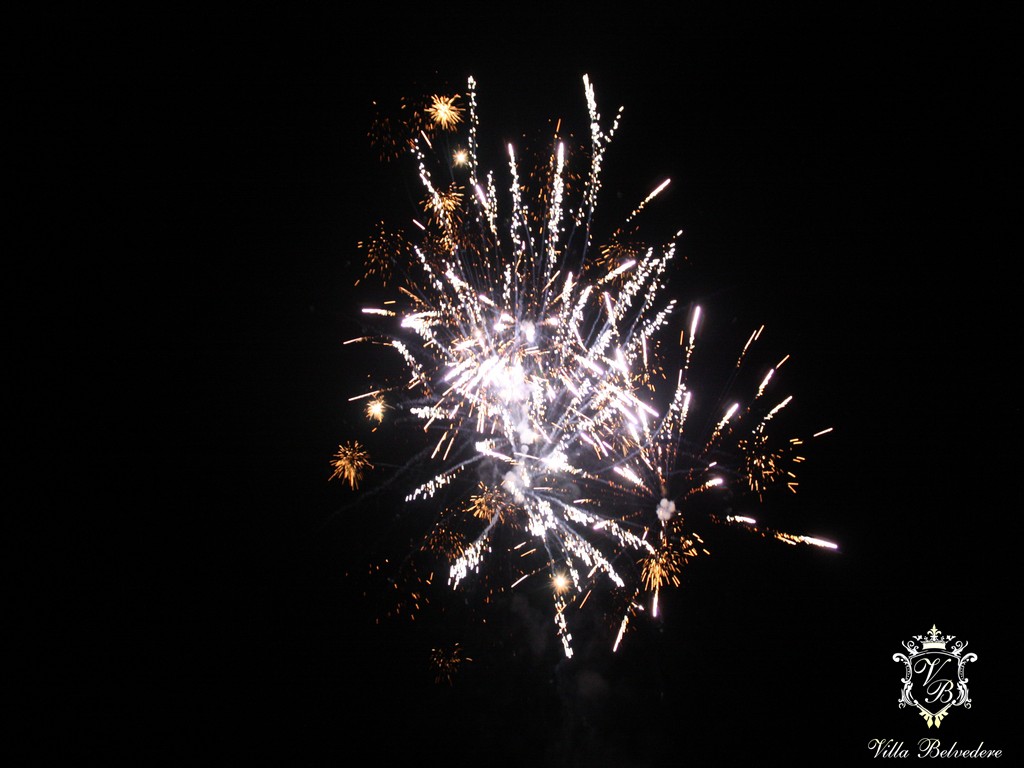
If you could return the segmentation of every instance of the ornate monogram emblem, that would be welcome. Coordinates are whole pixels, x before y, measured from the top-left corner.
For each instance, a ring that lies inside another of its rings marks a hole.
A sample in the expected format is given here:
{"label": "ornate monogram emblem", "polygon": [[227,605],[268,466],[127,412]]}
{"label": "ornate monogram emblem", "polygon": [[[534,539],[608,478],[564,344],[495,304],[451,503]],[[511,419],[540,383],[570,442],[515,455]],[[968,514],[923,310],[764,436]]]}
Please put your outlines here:
{"label": "ornate monogram emblem", "polygon": [[956,636],[940,634],[934,625],[926,634],[903,642],[908,654],[898,653],[893,655],[893,661],[902,661],[905,666],[902,693],[899,703],[900,708],[910,705],[918,709],[929,727],[938,727],[951,708],[962,705],[969,710],[971,706],[964,669],[965,663],[978,659],[975,653],[962,654],[968,643],[964,641],[953,642]]}

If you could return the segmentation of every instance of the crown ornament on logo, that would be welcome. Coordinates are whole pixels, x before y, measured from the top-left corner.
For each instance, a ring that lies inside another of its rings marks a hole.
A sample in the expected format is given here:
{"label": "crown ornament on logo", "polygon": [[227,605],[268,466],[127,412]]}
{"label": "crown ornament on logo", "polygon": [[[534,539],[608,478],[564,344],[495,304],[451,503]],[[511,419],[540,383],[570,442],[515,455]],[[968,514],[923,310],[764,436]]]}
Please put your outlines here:
{"label": "crown ornament on logo", "polygon": [[921,641],[923,650],[946,650],[946,643],[954,639],[956,636],[949,636],[941,635],[937,629],[935,624],[924,636],[915,636],[916,639]]}
{"label": "crown ornament on logo", "polygon": [[910,640],[902,642],[912,656],[928,651],[945,651],[959,657],[968,644],[964,641],[953,642],[957,637],[953,635],[943,635],[934,623],[932,628],[922,635],[916,635]]}

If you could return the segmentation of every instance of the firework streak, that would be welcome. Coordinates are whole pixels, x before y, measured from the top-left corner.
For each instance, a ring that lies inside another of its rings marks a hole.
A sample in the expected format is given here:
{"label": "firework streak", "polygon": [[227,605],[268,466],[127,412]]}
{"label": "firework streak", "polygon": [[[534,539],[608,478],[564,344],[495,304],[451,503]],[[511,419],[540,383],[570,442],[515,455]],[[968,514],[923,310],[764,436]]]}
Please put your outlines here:
{"label": "firework streak", "polygon": [[[573,655],[570,608],[583,609],[593,590],[605,586],[629,595],[614,622],[617,648],[631,616],[648,607],[656,615],[659,589],[677,584],[685,562],[706,551],[700,537],[685,527],[686,505],[724,485],[739,484],[756,495],[780,482],[796,490],[790,464],[801,461],[797,439],[773,448],[767,426],[791,398],[767,401],[772,369],[745,406],[731,404],[694,438],[687,431],[694,398],[688,383],[701,309],[691,309],[676,369],[666,378],[659,338],[677,303],[661,299],[680,233],[661,246],[639,246],[627,233],[635,217],[669,182],[658,185],[602,247],[593,246],[592,231],[603,157],[623,111],[603,126],[590,81],[583,77],[590,126],[585,170],[570,169],[569,150],[557,131],[538,165],[525,171],[513,145],[507,147],[509,202],[498,209],[499,183],[479,168],[476,84],[470,77],[465,108],[458,97],[438,97],[407,122],[404,146],[415,159],[424,196],[425,222],[415,221],[417,240],[383,230],[365,244],[368,276],[399,277],[395,300],[362,311],[392,325],[393,333],[351,340],[389,346],[405,363],[408,379],[350,398],[371,400],[367,413],[379,422],[385,406],[415,416],[428,436],[433,476],[407,493],[406,503],[421,505],[454,483],[474,489],[466,506],[442,514],[445,523],[428,537],[448,555],[448,584],[453,588],[481,573],[489,557],[507,555],[520,565],[508,589],[547,573],[554,602],[554,625],[567,657]],[[818,538],[781,535],[786,542],[835,546]],[[473,523],[469,537],[453,534],[451,520]],[[518,545],[498,544],[502,529],[516,531]],[[658,393],[654,380],[675,382],[669,393]],[[738,356],[737,367],[761,331],[754,332]],[[351,465],[337,468],[354,485]]]}

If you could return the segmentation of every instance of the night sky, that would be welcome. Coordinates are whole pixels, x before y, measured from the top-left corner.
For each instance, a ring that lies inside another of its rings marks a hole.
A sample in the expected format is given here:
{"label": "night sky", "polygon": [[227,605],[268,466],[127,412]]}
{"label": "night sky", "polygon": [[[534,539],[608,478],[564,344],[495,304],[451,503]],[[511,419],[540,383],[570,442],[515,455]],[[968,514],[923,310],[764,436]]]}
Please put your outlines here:
{"label": "night sky", "polygon": [[[14,77],[24,139],[14,163],[25,192],[13,210],[24,237],[10,268],[9,326],[15,329],[10,477],[32,483],[16,514],[31,530],[8,570],[25,617],[10,630],[26,649],[15,678],[24,684],[26,750],[144,765],[159,757],[302,765],[408,758],[427,765],[843,764],[869,761],[871,738],[987,745],[1016,753],[1010,683],[1013,640],[1007,622],[1015,584],[1020,415],[1016,253],[1007,234],[1018,207],[1010,170],[1010,18],[939,14],[920,8],[794,15],[684,12],[593,17],[582,11],[511,12],[499,21],[474,8],[424,8],[412,16],[41,15],[23,25]],[[369,435],[360,407],[347,401],[386,360],[340,343],[362,328],[359,243],[379,219],[407,220],[421,199],[409,164],[380,164],[367,138],[372,100],[463,90],[469,74],[478,81],[482,144],[488,152],[542,131],[555,118],[585,128],[584,72],[594,82],[602,115],[626,108],[608,153],[599,210],[608,229],[666,176],[673,182],[645,215],[655,233],[684,229],[671,295],[700,305],[730,355],[764,322],[766,356],[793,355],[779,375],[809,428],[834,427],[802,464],[800,492],[778,504],[778,520],[841,543],[836,554],[720,532],[712,557],[695,561],[679,589],[663,595],[663,617],[638,623],[617,654],[578,632],[577,657],[565,662],[544,600],[513,603],[483,627],[460,622],[474,593],[455,593],[442,617],[379,622],[382,585],[366,573],[376,557],[408,547],[408,521],[394,491],[359,498],[391,475],[414,436],[372,437],[397,458],[380,457],[360,493],[327,478],[337,444]],[[936,733],[898,704],[901,668],[891,656],[933,625],[970,643],[979,660],[967,668],[974,707],[954,710]],[[448,686],[433,682],[430,648],[459,641],[472,659]]]}

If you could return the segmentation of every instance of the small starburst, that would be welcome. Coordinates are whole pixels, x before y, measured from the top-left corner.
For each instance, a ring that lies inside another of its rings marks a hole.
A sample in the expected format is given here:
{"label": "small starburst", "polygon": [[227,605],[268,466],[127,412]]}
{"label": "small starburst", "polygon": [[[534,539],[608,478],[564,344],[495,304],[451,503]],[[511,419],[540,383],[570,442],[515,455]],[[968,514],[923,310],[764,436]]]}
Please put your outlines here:
{"label": "small starburst", "polygon": [[500,488],[488,486],[483,483],[478,483],[478,493],[470,497],[468,511],[475,517],[489,522],[497,515],[499,522],[505,522],[507,517],[511,517],[514,511],[513,503]]}
{"label": "small starburst", "polygon": [[558,572],[551,578],[552,588],[557,595],[560,595],[566,592],[571,586],[571,582],[568,576],[564,573]]}
{"label": "small starburst", "polygon": [[368,419],[378,422],[378,423],[382,421],[386,405],[383,399],[375,397],[367,403],[365,412]]}
{"label": "small starburst", "polygon": [[330,479],[340,478],[348,482],[352,488],[356,489],[365,469],[374,467],[369,461],[369,455],[358,441],[340,445],[331,464],[335,468]]}
{"label": "small starburst", "polygon": [[431,95],[431,105],[426,109],[431,119],[435,124],[446,130],[451,130],[462,121],[462,108],[456,105],[459,95],[445,96]]}

